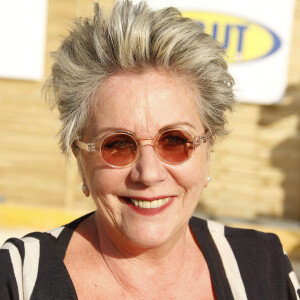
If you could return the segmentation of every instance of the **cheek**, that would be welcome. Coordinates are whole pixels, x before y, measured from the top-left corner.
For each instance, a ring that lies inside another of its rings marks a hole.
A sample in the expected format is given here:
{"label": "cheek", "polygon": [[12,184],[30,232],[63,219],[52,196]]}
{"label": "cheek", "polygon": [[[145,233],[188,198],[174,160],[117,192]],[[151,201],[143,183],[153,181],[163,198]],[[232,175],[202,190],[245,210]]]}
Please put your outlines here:
{"label": "cheek", "polygon": [[112,194],[114,195],[118,194],[118,190],[124,181],[124,177],[122,173],[117,170],[108,169],[104,168],[99,168],[94,170],[91,180],[92,188],[94,199],[99,197],[100,198],[104,198],[108,195]]}
{"label": "cheek", "polygon": [[191,182],[191,185],[197,185],[197,183],[201,185],[203,185],[205,181],[208,174],[208,159],[206,154],[205,151],[200,151],[194,155],[191,160],[186,163],[188,163],[186,171],[186,174],[185,178],[187,178],[187,182]]}
{"label": "cheek", "polygon": [[94,172],[91,173],[89,183],[91,187],[91,195],[97,208],[97,209],[104,219],[110,220],[114,220],[117,222],[121,220],[121,206],[119,202],[119,198],[115,197],[116,195],[120,195],[119,191],[123,184],[123,175],[117,170],[108,169],[99,167],[94,169]]}
{"label": "cheek", "polygon": [[92,195],[95,200],[98,198],[105,198],[109,194],[115,194],[117,189],[124,180],[124,174],[123,170],[112,169],[106,166],[94,157],[83,157],[81,161],[81,165],[82,175],[84,177]]}
{"label": "cheek", "polygon": [[194,166],[190,167],[192,168],[187,168],[183,171],[184,170],[176,170],[173,174],[178,185],[179,185],[184,189],[185,193],[190,192],[195,192],[202,189],[203,188],[205,184],[205,180],[204,171],[200,166],[198,168]]}
{"label": "cheek", "polygon": [[194,201],[192,200],[198,201],[205,187],[207,182],[208,170],[207,158],[203,155],[197,157],[195,157],[187,162],[178,169],[173,173],[176,180],[177,184],[181,186],[184,190],[185,195],[189,198],[189,201]]}

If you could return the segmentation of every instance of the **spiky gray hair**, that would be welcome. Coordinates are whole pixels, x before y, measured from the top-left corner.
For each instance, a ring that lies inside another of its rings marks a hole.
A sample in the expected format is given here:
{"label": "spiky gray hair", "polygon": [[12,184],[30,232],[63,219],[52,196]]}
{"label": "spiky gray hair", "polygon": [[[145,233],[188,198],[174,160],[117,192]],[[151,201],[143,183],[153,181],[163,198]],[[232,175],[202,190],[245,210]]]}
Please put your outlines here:
{"label": "spiky gray hair", "polygon": [[171,7],[158,10],[151,10],[144,1],[134,5],[130,0],[124,0],[116,3],[109,17],[105,18],[100,10],[99,5],[95,3],[95,11],[93,19],[83,18],[75,20],[74,26],[57,51],[53,53],[54,61],[51,75],[45,84],[46,98],[59,110],[62,126],[59,133],[61,146],[63,153],[70,154],[72,145],[75,139],[81,136],[84,129],[97,91],[105,79],[120,71],[137,72],[141,73],[150,68],[159,68],[185,78],[193,84],[198,96],[199,116],[203,124],[211,133],[213,143],[214,137],[226,134],[226,110],[231,111],[235,102],[232,87],[234,83],[224,59],[224,51],[218,42],[208,35],[204,33],[199,23],[188,18],[184,18],[177,9]]}

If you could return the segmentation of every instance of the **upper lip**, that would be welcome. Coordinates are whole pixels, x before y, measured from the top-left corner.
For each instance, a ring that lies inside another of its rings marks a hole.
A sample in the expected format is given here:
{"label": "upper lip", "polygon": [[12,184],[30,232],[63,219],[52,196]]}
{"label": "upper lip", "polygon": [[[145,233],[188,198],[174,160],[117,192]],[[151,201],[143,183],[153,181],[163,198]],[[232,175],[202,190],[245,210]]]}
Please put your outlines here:
{"label": "upper lip", "polygon": [[126,196],[126,198],[128,198],[140,201],[149,201],[149,202],[157,200],[166,198],[170,198],[172,196],[165,195],[161,195],[163,196],[149,197],[143,197],[137,196],[139,197],[133,196]]}

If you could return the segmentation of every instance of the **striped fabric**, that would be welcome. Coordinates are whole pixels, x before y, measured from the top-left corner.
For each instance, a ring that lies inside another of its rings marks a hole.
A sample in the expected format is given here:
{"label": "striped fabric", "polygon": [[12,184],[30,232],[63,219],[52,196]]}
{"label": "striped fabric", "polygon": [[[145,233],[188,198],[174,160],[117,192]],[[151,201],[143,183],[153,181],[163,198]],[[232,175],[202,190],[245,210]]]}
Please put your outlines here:
{"label": "striped fabric", "polygon": [[[23,279],[22,264],[22,260],[21,253],[19,252],[17,247],[12,243],[7,242],[2,246],[3,252],[1,249],[0,251],[2,251],[1,258],[4,257],[5,252],[8,251],[8,256],[7,254],[5,258],[9,264],[9,260],[12,267],[11,272],[13,273],[8,275],[14,279],[17,289],[14,290],[13,295],[19,295],[19,299],[24,299],[23,296]],[[0,266],[1,275],[4,275],[6,268]],[[6,283],[4,282],[0,282],[0,287]],[[1,294],[1,287],[0,289],[0,296]],[[13,297],[16,299],[18,298]],[[4,296],[3,299],[5,299]]]}
{"label": "striped fabric", "polygon": [[228,280],[233,296],[234,300],[247,300],[245,288],[241,276],[238,265],[233,252],[225,236],[225,229],[224,225],[214,222],[208,220],[208,228],[221,257],[225,271],[226,276]]}
{"label": "striped fabric", "polygon": [[[257,300],[262,299],[283,300],[287,299],[294,300],[300,300],[300,287],[287,256],[283,251],[277,236],[250,230],[230,228],[215,222],[198,219],[193,217],[190,221],[190,228],[206,259],[209,269],[215,293],[217,299],[229,299],[242,300],[250,299]],[[75,289],[63,261],[68,244],[75,228],[87,215],[67,225],[45,233],[32,233],[21,239],[9,239],[0,250],[0,300],[13,299],[41,299],[60,300],[77,299]]]}

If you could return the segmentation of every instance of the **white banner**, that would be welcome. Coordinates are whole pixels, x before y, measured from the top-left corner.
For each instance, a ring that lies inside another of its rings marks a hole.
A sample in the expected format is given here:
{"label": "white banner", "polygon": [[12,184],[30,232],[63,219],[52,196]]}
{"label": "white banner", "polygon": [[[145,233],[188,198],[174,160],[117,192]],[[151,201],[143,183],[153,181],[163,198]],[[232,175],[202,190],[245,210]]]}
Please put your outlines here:
{"label": "white banner", "polygon": [[14,79],[39,80],[43,79],[46,27],[47,5],[47,0],[0,0],[0,77]]}
{"label": "white banner", "polygon": [[229,69],[236,81],[235,87],[237,99],[244,102],[263,104],[272,104],[280,102],[284,95],[286,87],[292,25],[294,14],[294,0],[242,0],[198,0],[148,0],[149,5],[156,9],[168,6],[174,6],[181,10],[184,16],[197,20],[204,28],[205,32],[210,34],[221,43],[228,56]]}

